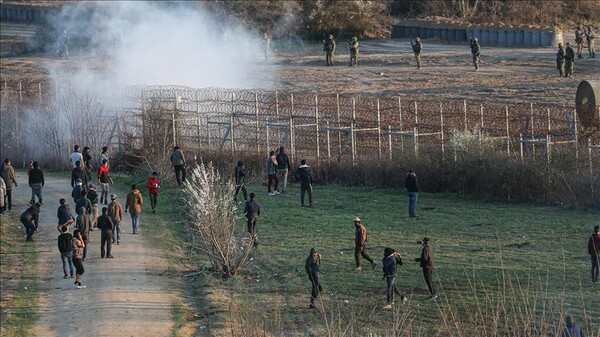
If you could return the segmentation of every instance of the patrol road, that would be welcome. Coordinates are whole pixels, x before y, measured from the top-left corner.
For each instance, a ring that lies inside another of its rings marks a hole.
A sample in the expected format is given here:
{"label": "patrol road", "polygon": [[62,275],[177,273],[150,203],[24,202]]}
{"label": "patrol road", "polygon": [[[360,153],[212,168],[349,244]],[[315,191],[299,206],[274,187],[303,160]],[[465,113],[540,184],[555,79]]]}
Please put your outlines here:
{"label": "patrol road", "polygon": [[[58,200],[65,197],[72,210],[74,205],[70,196],[71,188],[68,180],[51,177],[46,177],[43,192],[44,205],[41,210],[40,219],[40,230],[34,234],[34,244],[39,253],[38,290],[40,297],[39,318],[34,329],[35,336],[54,337],[85,336],[170,336],[173,325],[171,314],[171,305],[178,295],[171,291],[170,280],[160,274],[167,268],[167,264],[157,250],[152,250],[144,240],[144,235],[132,235],[129,215],[125,214],[121,228],[126,231],[121,237],[121,245],[113,244],[112,254],[114,259],[100,259],[100,234],[98,230],[91,232],[87,258],[84,264],[85,272],[82,283],[88,287],[81,290],[73,287],[74,278],[63,279],[62,265],[57,246],[57,238],[59,233],[56,229],[57,222],[56,211],[59,205]],[[15,210],[19,213],[27,209],[32,190],[27,186],[27,176],[22,172],[18,172],[19,186],[13,190]],[[117,193],[118,198],[124,206],[125,194]]]}

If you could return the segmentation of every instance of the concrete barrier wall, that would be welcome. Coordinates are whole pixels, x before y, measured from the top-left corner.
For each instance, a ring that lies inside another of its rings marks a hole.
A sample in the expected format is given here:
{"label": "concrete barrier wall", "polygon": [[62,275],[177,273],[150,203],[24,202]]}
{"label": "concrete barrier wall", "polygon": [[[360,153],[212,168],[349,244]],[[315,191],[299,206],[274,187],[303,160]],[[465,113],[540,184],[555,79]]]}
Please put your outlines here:
{"label": "concrete barrier wall", "polygon": [[392,38],[405,38],[418,36],[422,39],[426,39],[437,38],[443,41],[458,42],[468,41],[468,37],[478,38],[481,45],[508,47],[523,47],[527,48],[546,47],[554,47],[563,42],[563,37],[562,32],[558,31],[540,30],[491,29],[471,28],[451,28],[412,26],[393,25],[392,30]]}
{"label": "concrete barrier wall", "polygon": [[40,23],[52,12],[56,10],[52,8],[42,8],[24,7],[5,5],[0,5],[0,21],[21,22],[33,22]]}

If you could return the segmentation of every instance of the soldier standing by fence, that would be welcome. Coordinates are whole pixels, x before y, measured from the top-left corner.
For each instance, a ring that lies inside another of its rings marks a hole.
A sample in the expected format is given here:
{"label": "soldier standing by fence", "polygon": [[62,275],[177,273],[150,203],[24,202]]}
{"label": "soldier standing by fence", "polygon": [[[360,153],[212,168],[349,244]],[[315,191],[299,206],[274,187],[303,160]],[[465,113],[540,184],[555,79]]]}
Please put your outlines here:
{"label": "soldier standing by fence", "polygon": [[326,53],[326,66],[330,66],[334,64],[333,59],[334,51],[335,53],[336,43],[334,39],[333,40],[333,35],[329,35],[327,39],[323,41],[324,45],[324,50]]}
{"label": "soldier standing by fence", "polygon": [[419,37],[417,37],[413,40],[411,36],[411,44],[414,54],[417,65],[417,69],[421,69],[422,64],[421,59],[422,43]]}
{"label": "soldier standing by fence", "polygon": [[357,64],[357,56],[359,52],[360,46],[356,36],[353,36],[351,41],[348,42],[349,46],[350,54],[350,62],[349,66],[356,66]]}
{"label": "soldier standing by fence", "polygon": [[561,78],[564,74],[565,58],[565,51],[561,42],[558,46],[558,51],[556,55],[556,64],[559,75]]}
{"label": "soldier standing by fence", "polygon": [[477,38],[473,38],[472,37],[470,46],[473,60],[473,64],[476,72],[479,69],[480,57],[480,46]]}

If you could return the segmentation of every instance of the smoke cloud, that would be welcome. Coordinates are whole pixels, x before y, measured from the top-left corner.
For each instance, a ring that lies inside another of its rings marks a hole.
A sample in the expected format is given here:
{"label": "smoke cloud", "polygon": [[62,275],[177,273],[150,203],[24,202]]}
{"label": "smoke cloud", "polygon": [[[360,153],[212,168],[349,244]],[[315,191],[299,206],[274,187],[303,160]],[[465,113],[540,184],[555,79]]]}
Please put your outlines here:
{"label": "smoke cloud", "polygon": [[72,45],[84,44],[88,47],[81,52],[96,56],[107,56],[106,68],[112,85],[123,86],[136,84],[157,85],[182,85],[195,87],[255,88],[259,86],[246,71],[262,60],[263,48],[258,32],[250,32],[235,21],[214,18],[201,11],[194,2],[165,2],[109,1],[111,2],[82,3],[66,6],[54,24],[57,34],[67,29]]}

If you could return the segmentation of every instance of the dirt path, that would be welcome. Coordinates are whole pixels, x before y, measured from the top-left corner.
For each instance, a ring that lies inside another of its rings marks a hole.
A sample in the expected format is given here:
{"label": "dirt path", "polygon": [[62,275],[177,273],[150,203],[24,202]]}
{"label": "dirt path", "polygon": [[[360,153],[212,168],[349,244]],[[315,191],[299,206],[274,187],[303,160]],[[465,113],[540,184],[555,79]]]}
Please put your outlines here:
{"label": "dirt path", "polygon": [[[125,231],[121,238],[121,245],[113,245],[113,259],[100,259],[100,231],[92,231],[90,246],[87,259],[84,263],[85,271],[83,282],[88,288],[79,290],[73,287],[73,279],[63,279],[62,265],[57,246],[56,212],[59,198],[64,197],[72,209],[74,205],[71,199],[69,181],[48,177],[43,191],[44,203],[40,217],[40,229],[34,236],[40,255],[39,274],[41,279],[39,319],[35,328],[35,335],[47,337],[88,336],[171,336],[173,327],[171,307],[177,295],[173,284],[165,277],[160,275],[166,268],[167,262],[160,256],[160,252],[152,250],[144,241],[143,230],[144,221],[148,221],[143,214],[140,221],[141,235],[131,235],[130,216],[126,214],[122,227]],[[30,197],[30,190],[24,182],[15,191],[17,205],[25,205]],[[120,201],[124,204],[124,195],[117,194]],[[18,180],[22,182],[27,179],[22,176]]]}

